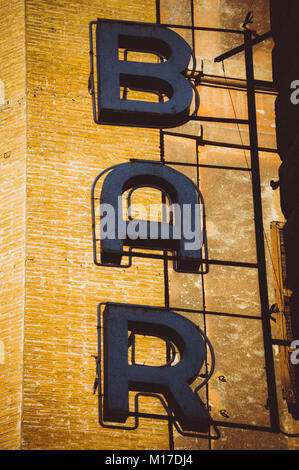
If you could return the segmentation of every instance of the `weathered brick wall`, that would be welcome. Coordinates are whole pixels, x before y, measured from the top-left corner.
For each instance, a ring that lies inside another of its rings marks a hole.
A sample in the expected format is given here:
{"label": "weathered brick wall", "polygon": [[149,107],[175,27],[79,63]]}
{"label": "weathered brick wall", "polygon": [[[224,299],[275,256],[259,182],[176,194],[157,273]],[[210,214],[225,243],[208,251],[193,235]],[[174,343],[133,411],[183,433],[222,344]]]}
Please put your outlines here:
{"label": "weathered brick wall", "polygon": [[[27,68],[28,122],[27,190],[27,250],[24,371],[23,448],[62,449],[144,449],[168,447],[167,424],[142,420],[139,429],[133,432],[104,430],[98,423],[97,396],[92,394],[95,375],[95,361],[92,355],[97,355],[97,303],[110,301],[156,305],[163,305],[163,267],[161,262],[136,261],[130,270],[94,267],[92,251],[90,194],[93,181],[100,172],[114,164],[124,162],[133,157],[159,158],[159,136],[157,131],[119,127],[97,126],[92,119],[91,99],[88,90],[89,64],[89,22],[99,17],[146,21],[155,21],[155,2],[151,0],[71,1],[65,2],[28,0],[26,4],[27,14]],[[160,405],[142,400],[144,409],[154,409],[162,411]]]}
{"label": "weathered brick wall", "polygon": [[26,130],[25,57],[24,0],[3,0],[0,4],[0,35],[1,39],[0,56],[0,77],[1,85],[0,112],[0,164],[1,168],[0,181],[0,258],[1,262],[0,271],[1,286],[0,299],[0,449],[20,448],[21,418],[22,370],[24,291],[25,229],[25,178]]}
{"label": "weathered brick wall", "polygon": [[[100,17],[144,21],[156,21],[155,0],[104,0],[59,2],[52,0],[26,0],[26,39],[23,2],[4,0],[1,4],[1,27],[3,42],[0,79],[5,85],[5,102],[0,87],[1,135],[1,196],[2,276],[0,358],[1,385],[0,394],[0,448],[16,448],[20,446],[22,376],[23,324],[24,319],[24,361],[22,443],[23,449],[168,449],[168,431],[166,422],[141,420],[138,431],[104,430],[98,423],[97,396],[93,394],[97,348],[97,303],[108,301],[160,305],[164,303],[163,263],[159,261],[136,259],[129,270],[98,267],[93,265],[91,229],[90,190],[95,177],[106,168],[134,157],[149,159],[159,159],[159,134],[156,130],[96,125],[92,119],[91,101],[88,91],[89,61],[88,23]],[[170,306],[202,308],[204,299],[208,309],[224,315],[207,317],[207,329],[217,354],[216,371],[209,385],[211,411],[214,419],[226,419],[219,413],[225,409],[231,421],[262,425],[268,425],[267,400],[261,327],[250,317],[259,315],[256,272],[213,266],[206,279],[206,300],[202,297],[199,277],[171,275]],[[200,170],[200,187],[207,205],[210,257],[254,262],[255,254],[249,174],[245,173],[221,172],[206,168]],[[246,99],[243,91],[217,89],[201,85],[201,115],[233,117],[232,100],[239,118],[246,118]],[[211,446],[217,449],[250,449],[285,448],[289,445],[284,437],[249,431],[222,429],[222,438]],[[276,155],[261,153],[262,191],[267,236],[271,220],[280,218],[278,192],[273,192],[268,183],[277,176],[279,159]],[[196,24],[239,28],[238,18],[230,20],[234,1],[194,1]],[[205,72],[222,75],[222,68],[213,64],[212,58],[237,44],[200,33],[196,38],[197,58],[205,60]],[[274,142],[273,95],[257,94],[257,107],[260,144],[272,147]],[[203,146],[199,153],[200,163],[246,166],[242,151]],[[165,143],[166,159],[195,162],[195,146],[189,142],[168,138]],[[180,0],[176,9],[171,0],[161,0],[162,20],[190,24],[189,2]],[[205,123],[204,138],[241,143],[237,126],[216,126]],[[255,49],[256,70],[259,78],[270,80],[271,74],[268,66],[269,46],[268,42]],[[175,448],[209,448],[207,441],[175,436]],[[144,340],[137,354],[137,361],[153,356],[160,344]],[[244,76],[239,57],[227,62],[227,74]],[[165,413],[159,403],[145,399],[141,401],[142,410]],[[236,2],[246,13],[249,4],[259,9],[258,24],[264,25],[259,1]],[[270,258],[268,253],[270,300],[274,298]],[[189,168],[185,172],[196,182],[196,172]],[[244,143],[248,143],[246,130],[240,128]],[[189,42],[191,35],[180,31]],[[228,382],[218,380],[223,374]],[[24,213],[26,188],[26,221]],[[248,319],[238,319],[244,313]],[[228,312],[237,317],[224,316]]]}

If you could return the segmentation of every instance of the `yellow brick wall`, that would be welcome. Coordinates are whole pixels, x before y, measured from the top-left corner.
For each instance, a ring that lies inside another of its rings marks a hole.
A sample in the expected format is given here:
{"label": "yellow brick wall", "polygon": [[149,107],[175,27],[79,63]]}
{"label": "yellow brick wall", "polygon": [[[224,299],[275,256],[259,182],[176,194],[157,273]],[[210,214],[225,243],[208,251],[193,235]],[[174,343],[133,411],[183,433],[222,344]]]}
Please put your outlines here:
{"label": "yellow brick wall", "polygon": [[[155,305],[163,305],[163,267],[161,262],[137,260],[129,270],[96,267],[93,263],[91,229],[90,190],[96,175],[111,165],[126,161],[132,157],[159,159],[159,133],[152,130],[97,126],[92,119],[91,97],[88,93],[89,61],[88,24],[99,17],[144,21],[155,21],[155,0],[73,1],[64,2],[27,0],[26,4],[27,20],[27,76],[28,110],[26,300],[25,318],[23,448],[62,449],[133,449],[168,448],[167,424],[142,420],[137,432],[103,430],[98,423],[97,396],[92,394],[95,375],[95,361],[92,355],[97,355],[97,304],[106,301],[126,302]],[[160,405],[143,401],[144,410],[163,411]]]}
{"label": "yellow brick wall", "polygon": [[[141,420],[137,431],[104,430],[99,424],[97,396],[93,394],[97,348],[97,304],[107,301],[159,305],[164,305],[163,262],[137,259],[129,270],[97,267],[93,264],[91,227],[90,190],[95,177],[109,166],[126,161],[130,158],[159,159],[159,134],[157,130],[95,125],[92,119],[91,97],[88,93],[89,61],[88,24],[99,17],[143,21],[156,21],[155,0],[72,0],[65,2],[54,0],[3,0],[0,4],[1,19],[0,82],[1,243],[0,378],[0,449],[168,449],[168,431],[166,422]],[[209,316],[207,320],[208,334],[214,345],[217,356],[216,370],[209,384],[211,412],[214,419],[221,419],[220,410],[226,409],[232,421],[254,420],[250,424],[267,425],[266,395],[261,330],[251,321]],[[222,173],[209,169],[200,169],[200,184],[207,206],[210,257],[250,261],[255,259],[249,177],[242,174]],[[259,314],[256,273],[214,266],[205,278],[207,308],[212,311],[252,315]],[[232,100],[240,117],[246,117],[245,95],[202,86],[199,90],[201,99],[199,114],[233,117]],[[222,428],[222,437],[211,448],[286,448],[288,443],[280,436]],[[170,270],[170,306],[201,308],[204,302],[198,277],[177,275]],[[266,233],[273,218],[280,218],[279,195],[269,187],[269,180],[276,179],[279,162],[277,155],[261,154],[262,184]],[[257,97],[258,122],[261,141],[265,146],[275,146],[273,95]],[[194,4],[197,24],[230,27],[230,16],[224,18],[225,24],[217,24],[223,18],[217,9],[230,1],[197,0]],[[244,153],[203,146],[199,151],[200,163],[245,165]],[[162,21],[190,23],[189,0],[161,0]],[[205,71],[221,74],[223,69],[212,69],[213,43],[216,55],[224,50],[219,36],[211,42],[201,32],[196,37],[197,56],[205,60]],[[178,138],[165,138],[165,155],[167,159],[194,162],[195,150],[194,144]],[[224,141],[233,137],[238,143],[240,136],[237,127],[203,124],[205,138]],[[183,438],[175,434],[175,448],[210,448],[206,440]],[[154,356],[161,344],[143,340],[136,360]],[[259,48],[255,56],[264,78],[271,80],[269,64],[260,66],[272,45],[266,44],[267,52]],[[165,413],[158,402],[142,399],[141,410]],[[273,296],[271,262],[267,253],[270,301]],[[237,59],[228,65],[228,72],[240,72]],[[196,171],[179,168],[196,182]],[[227,385],[218,380],[221,374],[227,376]],[[202,326],[202,317],[192,316]],[[191,35],[180,31],[189,41]],[[254,352],[249,361],[248,348]],[[155,197],[149,190],[145,196]]]}
{"label": "yellow brick wall", "polygon": [[25,172],[26,136],[25,69],[25,33],[24,22],[25,12],[23,0],[1,0],[0,5],[0,36],[1,40],[0,55],[0,74],[1,88],[0,111],[0,164],[1,168],[0,179],[0,262],[0,365],[0,449],[15,449],[20,447],[21,402],[22,386],[22,360],[23,338],[25,238]]}

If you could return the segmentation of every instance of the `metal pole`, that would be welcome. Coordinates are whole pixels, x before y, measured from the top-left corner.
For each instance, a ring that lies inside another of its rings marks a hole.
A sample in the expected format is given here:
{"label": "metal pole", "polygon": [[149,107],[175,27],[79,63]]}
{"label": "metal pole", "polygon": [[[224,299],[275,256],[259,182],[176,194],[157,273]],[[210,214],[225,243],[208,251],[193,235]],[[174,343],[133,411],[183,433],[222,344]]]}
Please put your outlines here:
{"label": "metal pole", "polygon": [[251,31],[246,29],[244,33],[245,45],[245,58],[246,68],[247,90],[248,115],[249,123],[250,148],[252,175],[252,185],[254,212],[255,229],[258,271],[258,275],[262,322],[267,383],[271,426],[274,432],[279,432],[280,428],[276,387],[272,342],[271,328],[269,312],[269,306],[267,280],[264,240],[263,218],[262,209],[258,142],[256,114],[255,88],[252,43],[252,35]]}

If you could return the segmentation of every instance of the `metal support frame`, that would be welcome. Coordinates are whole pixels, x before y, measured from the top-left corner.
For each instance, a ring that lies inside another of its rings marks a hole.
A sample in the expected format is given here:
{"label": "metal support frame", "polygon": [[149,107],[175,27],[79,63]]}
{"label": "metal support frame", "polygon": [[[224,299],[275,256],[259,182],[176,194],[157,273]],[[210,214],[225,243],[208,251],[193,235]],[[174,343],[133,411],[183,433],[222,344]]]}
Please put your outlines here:
{"label": "metal support frame", "polygon": [[[261,314],[252,316],[246,315],[236,315],[229,313],[207,311],[205,308],[201,310],[170,307],[169,288],[168,261],[175,259],[165,250],[163,254],[143,253],[130,250],[122,254],[129,256],[129,264],[121,267],[130,267],[133,256],[163,260],[164,278],[164,308],[189,313],[195,313],[203,315],[204,323],[207,315],[225,316],[262,322],[267,386],[268,388],[270,426],[260,426],[243,423],[235,423],[228,420],[224,421],[214,421],[216,435],[202,435],[186,434],[190,437],[194,437],[208,439],[211,449],[211,441],[220,437],[218,427],[274,433],[280,433],[279,413],[276,388],[273,352],[272,346],[278,342],[272,339],[269,308],[264,239],[259,162],[259,151],[277,153],[276,149],[258,147],[255,94],[257,82],[254,78],[253,56],[252,47],[272,36],[270,31],[253,39],[251,30],[238,30],[198,27],[194,25],[194,9],[193,0],[190,0],[191,20],[191,26],[161,23],[160,0],[156,0],[156,23],[169,28],[191,30],[192,36],[193,52],[195,47],[195,31],[203,31],[227,33],[239,35],[244,38],[244,43],[238,47],[214,59],[218,63],[241,52],[245,51],[246,77],[246,85],[243,90],[247,92],[248,119],[230,119],[218,117],[206,117],[192,116],[190,120],[199,121],[231,123],[248,125],[250,140],[250,145],[240,145],[221,142],[214,142],[205,140],[201,137],[163,129],[159,130],[160,142],[160,161],[151,161],[152,163],[177,165],[196,168],[198,173],[200,167],[222,170],[247,171],[251,174],[257,261],[249,263],[215,260],[203,260],[203,263],[226,266],[257,269],[258,274]],[[117,429],[136,429],[140,418],[168,420],[169,440],[169,448],[174,450],[173,427],[182,434],[187,435],[177,427],[176,422],[163,398],[156,394],[145,394],[137,393],[135,397],[135,411],[130,413],[135,419],[134,427],[117,427]],[[251,167],[232,167],[224,165],[208,165],[200,164],[198,160],[198,147],[203,145],[249,150],[251,158]],[[164,151],[164,136],[172,136],[196,140],[197,163],[166,161]],[[161,415],[139,412],[138,400],[142,395],[151,396],[161,401],[167,415]],[[93,21],[90,25],[91,54],[91,72],[90,87],[93,100],[95,100],[94,93],[92,30]],[[170,348],[166,347],[166,358],[170,361]],[[112,428],[115,427],[101,421],[101,426]],[[102,400],[101,384],[99,379],[99,395]],[[209,397],[207,387],[207,407]],[[95,222],[93,213],[93,227]]]}
{"label": "metal support frame", "polygon": [[271,427],[274,432],[279,432],[279,418],[274,365],[271,330],[269,312],[269,305],[266,266],[264,240],[263,217],[262,208],[258,142],[256,112],[255,90],[254,77],[254,71],[252,45],[252,31],[245,29],[244,37],[245,43],[245,56],[247,87],[247,94],[250,144],[251,166],[251,175],[254,210],[254,216],[258,270],[259,289],[262,318],[262,324],[264,340],[264,348],[265,356],[269,406]]}

